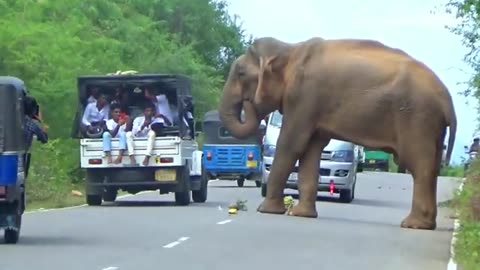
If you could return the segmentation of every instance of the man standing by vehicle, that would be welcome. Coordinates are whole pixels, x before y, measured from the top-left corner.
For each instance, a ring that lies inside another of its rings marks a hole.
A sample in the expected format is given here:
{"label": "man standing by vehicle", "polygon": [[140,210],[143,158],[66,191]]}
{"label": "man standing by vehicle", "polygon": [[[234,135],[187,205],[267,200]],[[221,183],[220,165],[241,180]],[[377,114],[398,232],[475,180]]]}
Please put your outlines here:
{"label": "man standing by vehicle", "polygon": [[81,129],[82,134],[87,137],[97,137],[91,134],[94,133],[99,129],[107,130],[105,124],[109,117],[109,107],[106,95],[100,94],[97,101],[88,104],[86,107],[82,118]]}
{"label": "man standing by vehicle", "polygon": [[136,163],[134,156],[134,150],[133,137],[147,137],[147,148],[145,156],[143,163],[144,166],[148,165],[150,158],[152,154],[155,141],[156,134],[154,130],[152,130],[152,124],[158,124],[162,125],[165,121],[165,117],[155,117],[155,105],[148,101],[144,108],[144,115],[136,117],[134,121],[133,120],[132,130],[126,133],[127,142],[127,146],[132,164]]}
{"label": "man standing by vehicle", "polygon": [[[25,132],[26,152],[24,156],[24,164],[25,178],[27,178],[28,174],[31,156],[30,149],[33,140],[33,136],[36,135],[38,141],[42,142],[44,144],[48,142],[48,136],[42,123],[41,115],[38,109],[39,107],[37,101],[32,97],[26,96],[24,104],[25,120]],[[34,120],[34,119],[38,119],[40,125]]]}
{"label": "man standing by vehicle", "polygon": [[473,152],[477,152],[478,153],[480,149],[480,140],[477,136],[476,138],[474,138],[473,142],[469,149],[469,154]]}
{"label": "man standing by vehicle", "polygon": [[119,154],[114,163],[119,165],[122,161],[124,152],[127,148],[126,135],[125,127],[126,129],[126,123],[129,119],[129,116],[121,117],[121,111],[120,104],[115,103],[111,105],[112,119],[107,120],[106,124],[107,130],[105,130],[102,137],[103,145],[103,149],[107,158],[107,163],[112,163],[111,148],[111,138],[119,138]]}

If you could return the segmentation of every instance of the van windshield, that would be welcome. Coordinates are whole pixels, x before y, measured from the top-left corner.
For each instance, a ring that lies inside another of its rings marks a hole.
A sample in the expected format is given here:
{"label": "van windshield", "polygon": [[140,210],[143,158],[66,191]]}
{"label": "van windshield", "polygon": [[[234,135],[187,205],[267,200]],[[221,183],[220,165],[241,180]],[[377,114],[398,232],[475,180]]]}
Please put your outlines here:
{"label": "van windshield", "polygon": [[272,114],[271,118],[270,125],[277,126],[277,127],[281,127],[282,123],[282,114],[281,114],[277,111],[276,111]]}

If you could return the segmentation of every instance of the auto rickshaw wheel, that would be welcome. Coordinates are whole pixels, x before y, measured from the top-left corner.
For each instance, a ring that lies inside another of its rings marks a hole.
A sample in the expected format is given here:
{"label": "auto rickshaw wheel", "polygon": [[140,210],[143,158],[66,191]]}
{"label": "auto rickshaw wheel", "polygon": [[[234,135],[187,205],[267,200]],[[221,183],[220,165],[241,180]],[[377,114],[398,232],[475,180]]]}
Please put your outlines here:
{"label": "auto rickshaw wheel", "polygon": [[21,226],[22,216],[21,214],[17,214],[16,219],[16,224],[17,228],[15,229],[10,229],[12,228],[5,229],[4,234],[4,242],[8,244],[15,244],[17,243],[19,239]]}
{"label": "auto rickshaw wheel", "polygon": [[266,197],[267,188],[266,184],[262,184],[261,187],[261,195],[262,197]]}
{"label": "auto rickshaw wheel", "polygon": [[175,192],[175,203],[176,205],[185,206],[189,205],[191,201],[190,200],[190,186],[189,188],[188,184],[190,181],[190,171],[188,165],[184,165],[181,170],[177,170],[177,178],[182,185],[184,185],[182,191],[179,191]]}
{"label": "auto rickshaw wheel", "polygon": [[237,179],[237,183],[238,187],[242,187],[244,186],[245,178],[243,177],[239,177],[241,178]]}

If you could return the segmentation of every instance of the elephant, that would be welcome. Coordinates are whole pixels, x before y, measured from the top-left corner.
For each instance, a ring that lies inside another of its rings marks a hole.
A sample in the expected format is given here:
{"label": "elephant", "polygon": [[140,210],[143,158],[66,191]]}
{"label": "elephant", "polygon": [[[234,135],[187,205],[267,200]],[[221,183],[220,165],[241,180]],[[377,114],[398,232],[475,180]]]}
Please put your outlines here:
{"label": "elephant", "polygon": [[[400,49],[390,47],[376,40],[364,39],[327,39],[315,37],[296,43],[288,43],[272,37],[262,37],[256,39],[231,65],[223,90],[219,105],[220,118],[225,127],[234,137],[245,138],[257,130],[260,120],[277,109],[283,116],[282,125],[273,162],[268,180],[266,197],[256,210],[261,213],[285,214],[286,210],[283,200],[283,191],[288,178],[298,159],[299,165],[299,202],[288,214],[295,216],[317,218],[316,201],[321,152],[331,139],[343,140],[393,154],[394,160],[400,166],[407,169],[413,176],[413,192],[410,213],[400,222],[400,227],[414,229],[435,230],[437,211],[436,198],[437,182],[442,156],[442,150],[448,126],[449,133],[446,163],[450,160],[455,139],[457,120],[451,96],[446,86],[429,67]],[[244,120],[239,119],[243,110]]]}

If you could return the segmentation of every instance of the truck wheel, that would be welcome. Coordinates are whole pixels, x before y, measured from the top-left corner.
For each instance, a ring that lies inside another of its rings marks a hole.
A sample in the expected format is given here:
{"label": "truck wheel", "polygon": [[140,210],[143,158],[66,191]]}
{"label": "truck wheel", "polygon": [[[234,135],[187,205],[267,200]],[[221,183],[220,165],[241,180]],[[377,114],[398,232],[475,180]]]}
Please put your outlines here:
{"label": "truck wheel", "polygon": [[203,203],[207,200],[208,186],[208,180],[207,176],[203,170],[202,171],[201,182],[200,186],[201,185],[199,190],[193,190],[192,193],[192,197],[193,201],[199,203]]}
{"label": "truck wheel", "polygon": [[183,186],[183,190],[178,192],[175,192],[175,201],[176,205],[178,205],[185,206],[190,204],[190,171],[188,165],[183,166],[179,171],[178,169],[177,177],[180,181]]}
{"label": "truck wheel", "polygon": [[245,178],[241,177],[238,179],[237,178],[237,183],[238,187],[243,187],[244,185]]}
{"label": "truck wheel", "polygon": [[118,193],[116,189],[106,189],[103,194],[102,196],[104,201],[110,202],[114,202],[116,200],[117,196]]}
{"label": "truck wheel", "polygon": [[256,187],[261,187],[262,185],[261,181],[257,181],[259,180],[255,181]]}
{"label": "truck wheel", "polygon": [[87,195],[86,197],[86,201],[89,206],[98,206],[102,204],[102,196],[100,195]]}

